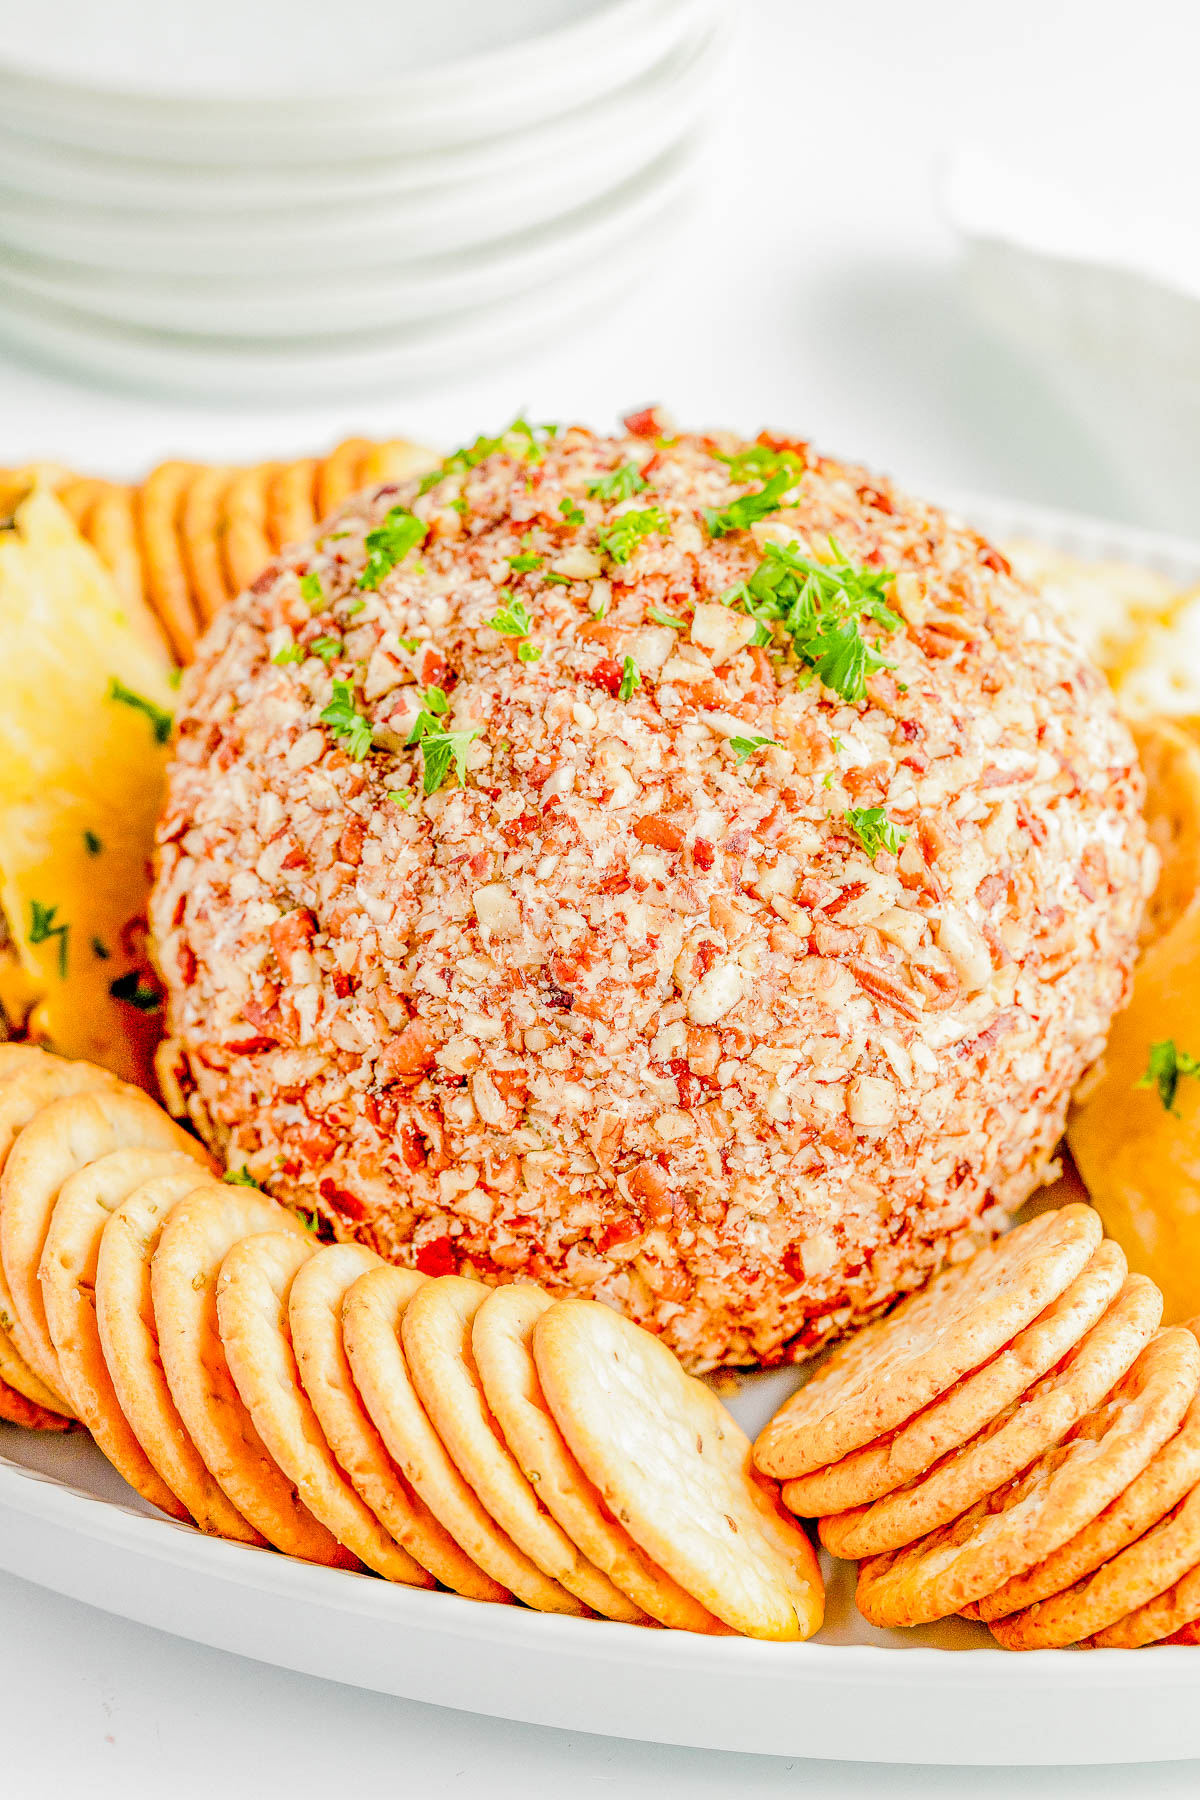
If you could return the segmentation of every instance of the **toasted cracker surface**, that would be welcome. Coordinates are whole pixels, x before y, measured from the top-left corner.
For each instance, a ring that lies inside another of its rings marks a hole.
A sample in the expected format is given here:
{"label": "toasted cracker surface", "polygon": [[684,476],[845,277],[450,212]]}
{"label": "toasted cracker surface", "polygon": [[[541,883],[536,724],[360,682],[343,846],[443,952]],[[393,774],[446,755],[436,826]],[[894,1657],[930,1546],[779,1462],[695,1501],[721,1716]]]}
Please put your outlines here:
{"label": "toasted cracker surface", "polygon": [[391,1456],[359,1397],[344,1346],[341,1313],[345,1294],[362,1273],[385,1266],[381,1258],[365,1245],[345,1244],[321,1248],[297,1269],[288,1294],[289,1325],[300,1378],[338,1465],[390,1535],[443,1585],[467,1597],[488,1601],[508,1601],[512,1596],[473,1562],[424,1504]]}
{"label": "toasted cracker surface", "polygon": [[1055,1444],[1107,1394],[1133,1363],[1160,1323],[1162,1296],[1145,1277],[1130,1276],[1100,1321],[1080,1340],[1057,1367],[1030,1388],[964,1446],[949,1453],[914,1482],[868,1506],[822,1517],[819,1528],[822,1543],[834,1554],[847,1557],[876,1556],[911,1543],[951,1521],[988,1495],[993,1494]]}
{"label": "toasted cracker surface", "polygon": [[1034,1218],[938,1276],[921,1291],[902,1301],[886,1319],[869,1326],[838,1348],[770,1421],[755,1443],[755,1461],[767,1475],[792,1479],[839,1459],[905,1422],[998,1352],[1076,1279],[1100,1244],[1101,1224],[1089,1206],[1074,1204]]}
{"label": "toasted cracker surface", "polygon": [[0,1182],[0,1254],[17,1316],[31,1350],[26,1360],[56,1391],[66,1391],[48,1327],[38,1271],[55,1201],[66,1179],[85,1165],[118,1149],[141,1147],[176,1151],[194,1158],[200,1172],[212,1167],[207,1151],[140,1090],[124,1085],[65,1095],[47,1104],[22,1129],[7,1158]]}
{"label": "toasted cracker surface", "polygon": [[55,1432],[64,1432],[73,1429],[73,1420],[58,1412],[45,1408],[31,1401],[21,1392],[0,1379],[0,1420],[33,1430]]}
{"label": "toasted cracker surface", "polygon": [[1050,1370],[1097,1323],[1121,1287],[1128,1268],[1121,1247],[1110,1241],[1102,1243],[1080,1276],[1003,1350],[894,1432],[827,1467],[784,1484],[783,1501],[799,1516],[814,1517],[866,1505],[916,1479],[942,1458],[970,1440]]}
{"label": "toasted cracker surface", "polygon": [[571,1450],[607,1506],[645,1552],[713,1614],[744,1635],[775,1639],[807,1638],[821,1626],[824,1592],[816,1558],[804,1532],[784,1515],[752,1471],[750,1442],[714,1394],[684,1370],[670,1350],[647,1332],[597,1302],[570,1299],[556,1303],[539,1318],[532,1333],[537,1372],[550,1409]]}
{"label": "toasted cracker surface", "polygon": [[184,560],[193,603],[202,625],[206,626],[236,589],[229,584],[222,553],[223,507],[225,491],[233,476],[233,471],[223,466],[200,466],[190,473],[181,501],[180,528]]}
{"label": "toasted cracker surface", "polygon": [[1032,1566],[1077,1533],[1136,1478],[1177,1427],[1193,1397],[1200,1364],[1191,1335],[1176,1328],[1159,1334],[1142,1352],[1130,1370],[1088,1415],[1003,1489],[988,1495],[950,1524],[897,1551],[867,1560],[860,1569],[857,1599],[860,1609],[871,1624],[894,1626],[927,1623],[958,1611]]}
{"label": "toasted cracker surface", "polygon": [[180,532],[180,515],[186,489],[195,467],[184,462],[167,462],[154,469],[135,494],[135,514],[143,566],[147,601],[163,626],[173,653],[180,662],[191,661],[200,624],[191,597]]}
{"label": "toasted cracker surface", "polygon": [[218,1484],[193,1443],[172,1398],[162,1364],[151,1291],[151,1266],[164,1222],[174,1205],[197,1187],[198,1175],[183,1168],[144,1183],[116,1208],[104,1227],[98,1252],[95,1282],[96,1318],[104,1359],[119,1404],[147,1457],[169,1490],[178,1497],[200,1529],[208,1533],[258,1545],[267,1541],[241,1515]]}
{"label": "toasted cracker surface", "polygon": [[239,1239],[262,1231],[304,1235],[303,1228],[283,1207],[250,1189],[211,1182],[179,1200],[165,1222],[151,1268],[152,1295],[163,1367],[174,1403],[196,1448],[236,1509],[279,1549],[309,1561],[357,1569],[358,1563],[310,1513],[263,1443],[233,1381],[220,1337],[216,1303],[216,1285],[221,1262]]}
{"label": "toasted cracker surface", "polygon": [[523,1282],[493,1289],[473,1317],[471,1339],[475,1364],[489,1406],[515,1459],[541,1502],[582,1552],[647,1615],[672,1628],[703,1632],[721,1632],[726,1628],[638,1548],[632,1537],[605,1509],[597,1492],[567,1445],[542,1394],[533,1354],[533,1333],[536,1322],[554,1301],[543,1289]]}
{"label": "toasted cracker surface", "polygon": [[134,1490],[170,1516],[187,1519],[187,1510],[154,1469],[121,1408],[105,1359],[96,1318],[95,1283],[100,1238],[115,1208],[147,1180],[178,1171],[194,1183],[199,1178],[194,1159],[172,1150],[125,1148],[106,1154],[80,1168],[63,1183],[53,1207],[40,1262],[40,1283],[51,1342],[73,1407],[105,1456]]}
{"label": "toasted cracker surface", "polygon": [[400,1335],[415,1389],[446,1449],[489,1513],[514,1542],[548,1576],[597,1613],[632,1623],[646,1623],[646,1615],[584,1556],[542,1503],[490,1415],[474,1360],[471,1342],[472,1321],[491,1291],[485,1284],[452,1276],[428,1283],[413,1296],[404,1313]]}
{"label": "toasted cracker surface", "polygon": [[1186,1575],[1137,1609],[1087,1640],[1092,1648],[1135,1648],[1169,1639],[1179,1642],[1196,1642],[1196,1628],[1200,1626],[1200,1561]]}
{"label": "toasted cracker surface", "polygon": [[574,1613],[583,1611],[578,1601],[545,1575],[498,1526],[452,1460],[419,1400],[399,1338],[404,1310],[426,1279],[413,1271],[385,1267],[365,1273],[348,1292],[343,1309],[344,1342],[359,1393],[390,1454],[434,1515],[467,1553],[491,1578],[537,1610]]}
{"label": "toasted cracker surface", "polygon": [[271,1455],[296,1487],[305,1505],[359,1561],[387,1579],[409,1585],[433,1587],[432,1577],[386,1532],[338,1466],[299,1378],[288,1322],[288,1294],[294,1276],[317,1248],[290,1233],[265,1233],[242,1238],[224,1257],[217,1283],[217,1312],[222,1342],[238,1391]]}

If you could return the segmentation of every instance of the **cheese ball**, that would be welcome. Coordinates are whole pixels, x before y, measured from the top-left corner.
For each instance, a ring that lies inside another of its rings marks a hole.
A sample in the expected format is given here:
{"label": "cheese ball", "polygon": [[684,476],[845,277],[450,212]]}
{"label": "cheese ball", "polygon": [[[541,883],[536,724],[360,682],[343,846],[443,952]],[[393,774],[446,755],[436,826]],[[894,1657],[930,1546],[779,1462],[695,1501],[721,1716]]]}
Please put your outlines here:
{"label": "cheese ball", "polygon": [[878,1312],[1007,1217],[1050,1174],[1069,1096],[1125,998],[1154,857],[1146,846],[1137,755],[1100,675],[1045,604],[977,534],[884,481],[781,436],[673,435],[652,410],[615,436],[518,424],[457,453],[423,482],[368,491],[274,564],[218,617],[185,676],[150,914],[170,1033],[159,1058],[164,1091],[225,1160],[336,1238],[366,1241],[395,1263],[598,1298],[661,1335],[693,1370],[794,1359]]}

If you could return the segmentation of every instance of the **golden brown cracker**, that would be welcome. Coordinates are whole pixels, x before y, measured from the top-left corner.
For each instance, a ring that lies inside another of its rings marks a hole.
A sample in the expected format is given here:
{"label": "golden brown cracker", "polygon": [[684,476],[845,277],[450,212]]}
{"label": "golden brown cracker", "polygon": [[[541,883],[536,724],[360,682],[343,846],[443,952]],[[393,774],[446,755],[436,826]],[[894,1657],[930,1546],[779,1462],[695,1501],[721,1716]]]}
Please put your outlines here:
{"label": "golden brown cracker", "polygon": [[267,525],[267,493],[277,465],[266,463],[234,472],[225,488],[222,505],[221,544],[227,587],[235,595],[249,587],[270,562],[274,553]]}
{"label": "golden brown cracker", "polygon": [[353,437],[343,441],[318,464],[315,485],[315,503],[318,522],[324,521],[358,488],[358,474],[364,459],[372,447],[370,440],[360,437]]}
{"label": "golden brown cracker", "polygon": [[1137,1477],[1177,1428],[1194,1395],[1200,1364],[1196,1342],[1189,1332],[1176,1328],[1158,1334],[1103,1400],[1005,1487],[984,1497],[951,1523],[898,1550],[869,1559],[860,1567],[857,1598],[860,1610],[871,1624],[893,1626],[927,1623],[961,1610],[1036,1564],[1087,1525]]}
{"label": "golden brown cracker", "polygon": [[783,1485],[783,1503],[799,1516],[816,1517],[866,1505],[918,1478],[943,1457],[967,1443],[1059,1362],[1100,1319],[1122,1285],[1128,1266],[1118,1245],[1106,1240],[1074,1283],[990,1361],[968,1374],[937,1401],[890,1434],[831,1465]]}
{"label": "golden brown cracker", "polygon": [[185,487],[181,505],[180,527],[185,565],[194,608],[202,627],[206,627],[236,589],[227,576],[222,542],[225,520],[224,506],[226,490],[232,478],[232,470],[217,465],[193,469]]}
{"label": "golden brown cracker", "polygon": [[175,1151],[196,1159],[198,1180],[212,1166],[204,1148],[140,1090],[125,1086],[73,1094],[51,1101],[25,1125],[9,1153],[0,1180],[0,1257],[18,1320],[32,1352],[25,1360],[54,1390],[67,1393],[48,1327],[38,1271],[56,1199],[66,1179],[87,1164],[118,1149],[142,1147]]}
{"label": "golden brown cracker", "polygon": [[316,483],[319,464],[315,457],[282,463],[276,467],[268,485],[267,500],[267,529],[273,548],[276,552],[311,535],[317,522],[316,499]]}
{"label": "golden brown cracker", "polygon": [[415,1389],[439,1437],[489,1513],[519,1548],[550,1578],[598,1614],[630,1623],[646,1623],[646,1615],[585,1556],[544,1506],[510,1450],[489,1411],[474,1361],[470,1335],[474,1318],[491,1291],[485,1284],[449,1275],[424,1285],[405,1307],[401,1329],[403,1349]]}
{"label": "golden brown cracker", "polygon": [[196,465],[176,461],[164,463],[152,471],[136,492],[134,509],[144,572],[146,599],[162,626],[177,662],[191,662],[200,623],[192,602],[180,531],[180,510],[186,489]]}
{"label": "golden brown cracker", "polygon": [[100,1239],[95,1278],[96,1320],[104,1359],[119,1406],[160,1479],[181,1501],[199,1528],[207,1533],[257,1545],[267,1542],[231,1504],[192,1442],[171,1396],[162,1364],[151,1292],[151,1266],[164,1221],[174,1205],[197,1187],[197,1176],[182,1166],[173,1173],[155,1178],[138,1187],[109,1217]]}
{"label": "golden brown cracker", "polygon": [[73,1429],[73,1421],[60,1413],[45,1408],[31,1401],[22,1393],[0,1380],[0,1420],[33,1430],[51,1432],[64,1432]]}
{"label": "golden brown cracker", "polygon": [[339,1468],[300,1380],[290,1333],[287,1298],[294,1276],[317,1248],[292,1233],[263,1233],[240,1239],[223,1259],[217,1283],[217,1312],[222,1344],[234,1382],[264,1444],[312,1514],[364,1565],[392,1582],[432,1588],[432,1577],[387,1533]]}
{"label": "golden brown cracker", "polygon": [[723,1623],[748,1636],[782,1640],[808,1639],[822,1623],[824,1595],[817,1559],[806,1536],[753,1473],[750,1442],[714,1394],[685,1371],[665,1344],[599,1302],[571,1299],[557,1302],[536,1321],[533,1337],[537,1373],[549,1407],[569,1447],[608,1508],[646,1553]]}
{"label": "golden brown cracker", "polygon": [[1102,1234],[1099,1221],[1089,1207],[1077,1203],[1028,1221],[962,1263],[950,1267],[880,1320],[841,1344],[768,1423],[754,1445],[758,1468],[779,1479],[794,1478],[834,1461],[898,1427],[1003,1348],[1077,1278],[1097,1248]]}
{"label": "golden brown cracker", "polygon": [[1158,1326],[1162,1305],[1158,1290],[1142,1276],[1131,1276],[1099,1322],[1083,1337],[1057,1367],[1032,1386],[965,1445],[949,1453],[915,1481],[869,1505],[822,1517],[819,1527],[822,1544],[834,1554],[849,1558],[878,1556],[925,1537],[997,1491],[1057,1442],[1103,1399],[1133,1363]]}
{"label": "golden brown cracker", "polygon": [[386,1266],[377,1254],[362,1244],[337,1244],[320,1249],[298,1268],[288,1293],[288,1318],[299,1375],[331,1451],[359,1494],[393,1538],[446,1587],[465,1596],[486,1601],[509,1601],[511,1594],[488,1576],[473,1562],[427,1508],[389,1454],[359,1397],[344,1347],[341,1306],[351,1285],[370,1269]]}
{"label": "golden brown cracker", "polygon": [[233,1380],[220,1338],[216,1299],[217,1278],[225,1256],[242,1237],[270,1230],[303,1235],[303,1227],[283,1208],[256,1190],[211,1181],[178,1201],[164,1223],[151,1266],[151,1289],[162,1364],[172,1398],[195,1447],[236,1509],[276,1548],[305,1560],[341,1567],[359,1567],[358,1562],[307,1509],[263,1442]]}
{"label": "golden brown cracker", "polygon": [[552,1297],[539,1287],[523,1283],[493,1288],[474,1316],[471,1335],[472,1351],[487,1403],[526,1479],[534,1486],[539,1501],[589,1560],[650,1617],[669,1627],[703,1633],[726,1630],[712,1615],[638,1549],[630,1534],[609,1514],[557,1427],[538,1382],[532,1339],[537,1319],[553,1304]]}
{"label": "golden brown cracker", "polygon": [[194,1184],[198,1174],[193,1159],[174,1151],[135,1148],[113,1151],[83,1166],[63,1182],[53,1207],[40,1264],[40,1281],[49,1332],[65,1387],[77,1416],[87,1427],[101,1451],[131,1487],[157,1508],[181,1520],[189,1513],[158,1475],[123,1413],[107,1367],[96,1320],[95,1281],[100,1237],[115,1208],[147,1180],[182,1169]]}

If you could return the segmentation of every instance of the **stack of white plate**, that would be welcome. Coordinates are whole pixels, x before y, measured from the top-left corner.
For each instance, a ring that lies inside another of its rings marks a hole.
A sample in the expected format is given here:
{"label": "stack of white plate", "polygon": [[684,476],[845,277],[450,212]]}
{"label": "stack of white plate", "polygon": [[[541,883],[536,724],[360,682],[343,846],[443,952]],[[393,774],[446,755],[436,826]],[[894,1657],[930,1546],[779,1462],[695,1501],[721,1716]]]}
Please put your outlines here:
{"label": "stack of white plate", "polygon": [[91,374],[175,392],[291,397],[428,378],[514,352],[609,299],[635,276],[692,186],[723,45],[721,0],[328,0],[321,6],[277,0],[0,0],[0,337]]}

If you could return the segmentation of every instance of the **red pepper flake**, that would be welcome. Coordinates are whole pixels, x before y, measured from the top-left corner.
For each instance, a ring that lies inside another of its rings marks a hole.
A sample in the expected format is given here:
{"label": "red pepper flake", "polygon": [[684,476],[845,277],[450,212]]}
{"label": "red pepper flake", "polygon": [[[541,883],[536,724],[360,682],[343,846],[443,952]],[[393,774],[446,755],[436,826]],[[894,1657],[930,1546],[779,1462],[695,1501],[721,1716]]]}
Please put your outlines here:
{"label": "red pepper flake", "polygon": [[415,1265],[418,1271],[428,1276],[437,1277],[454,1274],[458,1270],[450,1236],[444,1235],[419,1247],[415,1256]]}
{"label": "red pepper flake", "polygon": [[327,1177],[319,1183],[319,1191],[323,1199],[343,1216],[357,1222],[369,1216],[369,1208],[352,1192],[337,1185],[332,1179]]}

